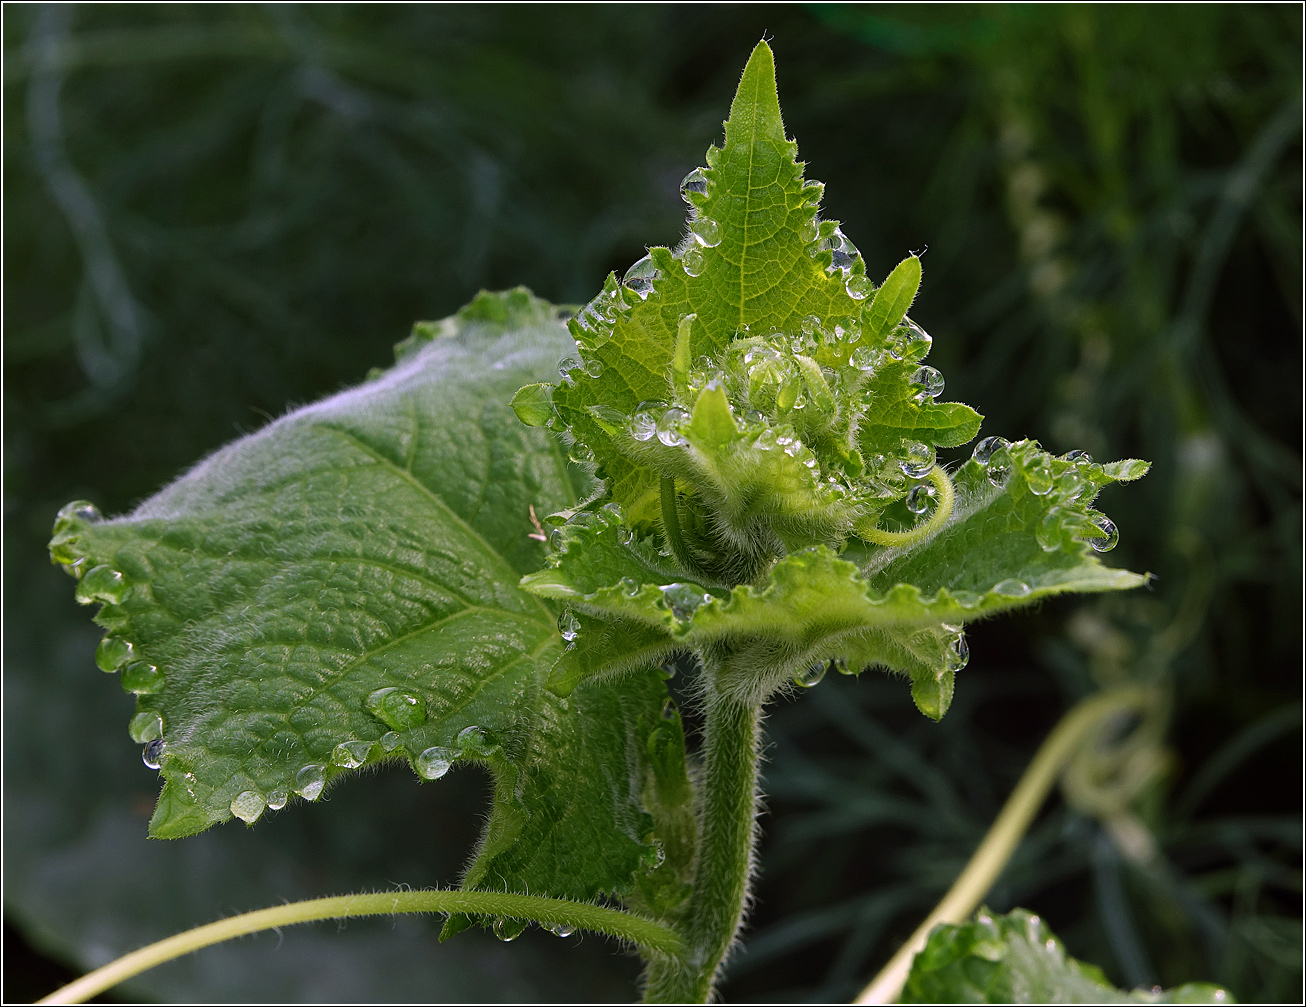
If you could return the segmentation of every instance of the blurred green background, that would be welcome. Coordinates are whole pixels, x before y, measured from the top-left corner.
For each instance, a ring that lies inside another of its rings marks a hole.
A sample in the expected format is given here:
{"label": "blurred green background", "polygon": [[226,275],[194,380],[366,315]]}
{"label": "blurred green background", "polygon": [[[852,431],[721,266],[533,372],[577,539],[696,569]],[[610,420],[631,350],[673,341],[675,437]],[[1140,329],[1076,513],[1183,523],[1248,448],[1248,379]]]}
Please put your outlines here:
{"label": "blurred green background", "polygon": [[[875,675],[827,682],[769,717],[768,805],[756,913],[722,992],[727,1001],[847,999],[908,935],[964,863],[1042,738],[1074,700],[1104,685],[1133,679],[1167,684],[1169,715],[1123,805],[1106,809],[1072,795],[1052,800],[988,901],[997,910],[1026,905],[1120,985],[1220,981],[1246,1002],[1301,998],[1301,538],[1302,14],[1300,6],[816,6],[4,6],[5,1000],[43,995],[61,978],[179,929],[288,898],[455,881],[485,809],[486,779],[468,769],[431,788],[396,770],[348,782],[323,803],[172,844],[144,839],[156,781],[125,734],[132,701],[90,659],[98,634],[43,549],[57,507],[82,496],[111,513],[129,508],[212,448],[288,409],[358,381],[418,319],[447,316],[480,289],[524,284],[555,302],[583,302],[651,245],[677,242],[685,219],[677,183],[717,137],[744,59],[759,37],[772,39],[787,126],[873,276],[928,245],[917,319],[932,333],[948,393],[986,413],[985,431],[1156,463],[1147,479],[1102,498],[1123,536],[1111,562],[1158,575],[1150,592],[1061,602],[976,628],[953,708],[940,726],[914,713],[904,684]],[[594,937],[567,942],[533,931],[510,947],[472,932],[438,947],[433,922],[405,919],[291,930],[209,950],[140,977],[119,995],[152,1000],[618,1000],[632,997],[636,962]]]}

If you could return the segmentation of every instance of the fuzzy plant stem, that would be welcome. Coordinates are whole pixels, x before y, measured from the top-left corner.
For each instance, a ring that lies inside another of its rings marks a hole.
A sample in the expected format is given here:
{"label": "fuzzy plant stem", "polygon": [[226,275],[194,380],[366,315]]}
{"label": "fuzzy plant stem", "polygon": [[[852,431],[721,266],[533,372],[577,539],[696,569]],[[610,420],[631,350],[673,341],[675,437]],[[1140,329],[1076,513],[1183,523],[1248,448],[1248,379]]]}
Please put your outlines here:
{"label": "fuzzy plant stem", "polygon": [[[686,953],[673,959],[652,961],[646,973],[645,1001],[653,1003],[705,1003],[709,999],[723,961],[742,923],[754,854],[761,706],[717,693],[707,695],[703,748],[704,759],[700,844],[693,877],[693,889],[680,930],[687,942]],[[707,673],[708,689],[714,688]]]}
{"label": "fuzzy plant stem", "polygon": [[319,920],[405,913],[442,913],[465,912],[496,915],[592,930],[634,943],[649,959],[684,954],[681,938],[665,926],[618,910],[560,899],[502,893],[438,890],[347,895],[298,902],[247,913],[186,931],[140,949],[94,971],[37,1002],[41,1004],[64,1004],[81,1002],[151,968],[201,948],[266,929]]}

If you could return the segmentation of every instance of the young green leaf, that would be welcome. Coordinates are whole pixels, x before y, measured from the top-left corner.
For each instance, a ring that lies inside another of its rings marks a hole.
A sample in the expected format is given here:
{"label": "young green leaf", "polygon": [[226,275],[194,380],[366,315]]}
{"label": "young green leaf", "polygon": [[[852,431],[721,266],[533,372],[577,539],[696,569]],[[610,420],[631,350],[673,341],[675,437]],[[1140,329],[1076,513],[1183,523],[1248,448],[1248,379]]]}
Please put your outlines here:
{"label": "young green leaf", "polygon": [[1139,460],[1099,466],[1080,451],[1056,459],[1032,443],[986,438],[952,479],[936,464],[936,448],[963,444],[977,434],[981,417],[964,404],[937,402],[945,384],[939,371],[921,363],[933,341],[907,314],[923,276],[919,256],[904,258],[877,291],[867,279],[863,260],[835,224],[816,215],[823,186],[804,182],[794,144],[783,135],[770,49],[762,42],[750,58],[725,127],[725,144],[684,180],[689,235],[675,251],[657,247],[581,311],[570,325],[584,359],[564,360],[557,389],[528,386],[515,399],[526,422],[542,422],[550,410],[596,460],[612,502],[574,515],[556,535],[546,569],[522,579],[524,589],[571,605],[575,628],[548,684],[564,696],[588,679],[614,675],[678,648],[711,654],[719,686],[748,702],[760,702],[791,680],[810,684],[829,660],[856,672],[869,664],[908,674],[919,709],[937,720],[950,704],[955,674],[966,662],[964,622],[1062,592],[1126,589],[1146,582],[1141,575],[1105,568],[1096,558],[1118,538],[1113,523],[1089,506],[1105,484],[1140,477],[1148,466]]}
{"label": "young green leaf", "polygon": [[1063,945],[1038,917],[1021,908],[997,917],[982,907],[973,921],[958,926],[942,924],[933,930],[924,949],[915,956],[900,1003],[1082,1003],[1086,1004],[1169,1003],[1227,1004],[1236,1002],[1228,991],[1207,983],[1189,983],[1168,991],[1139,989],[1127,992],[1111,986],[1099,968],[1068,956]]}

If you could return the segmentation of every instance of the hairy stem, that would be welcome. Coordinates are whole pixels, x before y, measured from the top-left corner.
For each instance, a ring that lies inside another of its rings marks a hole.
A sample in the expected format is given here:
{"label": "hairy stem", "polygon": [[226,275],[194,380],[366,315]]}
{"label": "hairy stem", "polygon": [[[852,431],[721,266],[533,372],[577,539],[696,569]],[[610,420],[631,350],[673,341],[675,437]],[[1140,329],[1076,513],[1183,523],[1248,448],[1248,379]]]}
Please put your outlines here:
{"label": "hairy stem", "polygon": [[619,911],[567,900],[513,894],[443,890],[350,895],[304,901],[251,912],[186,931],[140,949],[94,971],[42,999],[39,1004],[79,1003],[148,969],[198,949],[261,930],[326,919],[407,913],[448,913],[461,912],[501,916],[591,930],[632,942],[652,960],[684,953],[684,942],[669,927]]}
{"label": "hairy stem", "polygon": [[914,544],[925,539],[940,530],[952,513],[955,502],[955,490],[949,477],[940,466],[935,465],[927,475],[937,489],[939,496],[934,512],[928,519],[916,527],[900,532],[885,531],[871,523],[857,528],[858,536],[874,544],[897,547]]}
{"label": "hairy stem", "polygon": [[760,706],[715,693],[709,668],[705,669],[709,690],[704,738],[703,800],[699,849],[687,911],[681,930],[689,944],[684,955],[672,960],[651,962],[646,975],[645,999],[649,1002],[706,1002],[711,994],[718,972],[742,922],[754,852],[760,722]]}
{"label": "hairy stem", "polygon": [[679,517],[674,477],[662,476],[660,487],[660,497],[664,531],[673,555],[684,570],[692,572],[697,569],[696,565],[692,562],[683,539]]}
{"label": "hairy stem", "polygon": [[940,923],[956,924],[965,920],[976,909],[1006,865],[1060,773],[1089,737],[1111,716],[1125,710],[1146,708],[1152,698],[1153,692],[1138,688],[1125,688],[1090,697],[1071,708],[1041,746],[970,861],[943,898],[872,982],[859,994],[857,1004],[891,1004],[899,996],[909,974],[913,958],[923,948],[931,930]]}

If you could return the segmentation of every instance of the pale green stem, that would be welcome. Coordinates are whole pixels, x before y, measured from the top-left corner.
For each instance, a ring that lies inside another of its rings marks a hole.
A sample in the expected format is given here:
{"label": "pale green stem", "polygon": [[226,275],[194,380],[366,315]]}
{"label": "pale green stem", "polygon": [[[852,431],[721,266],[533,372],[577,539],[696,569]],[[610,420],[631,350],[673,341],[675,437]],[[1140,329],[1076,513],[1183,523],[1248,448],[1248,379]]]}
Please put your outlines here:
{"label": "pale green stem", "polygon": [[92,972],[44,998],[38,1004],[79,1003],[153,967],[196,950],[257,931],[294,924],[327,919],[403,913],[466,913],[501,916],[600,932],[633,943],[654,957],[681,955],[685,947],[681,937],[666,926],[616,910],[566,900],[515,894],[443,890],[348,895],[298,902],[251,912],[205,925],[146,946]]}
{"label": "pale green stem", "polygon": [[928,474],[928,478],[936,487],[939,497],[933,513],[926,521],[911,529],[896,532],[883,530],[870,523],[857,528],[857,535],[869,543],[894,547],[908,546],[923,540],[937,532],[952,514],[955,502],[955,490],[949,477],[940,466],[935,465]]}
{"label": "pale green stem", "polygon": [[1090,697],[1072,708],[1043,743],[967,866],[937,906],[855,1001],[860,1004],[883,1004],[895,1001],[905,984],[914,956],[923,948],[931,930],[940,923],[957,924],[969,918],[998,878],[1064,767],[1105,719],[1123,710],[1146,708],[1154,694],[1144,689],[1126,688]]}
{"label": "pale green stem", "polygon": [[651,962],[646,973],[646,1002],[705,1003],[710,996],[720,968],[742,922],[752,864],[755,833],[759,752],[760,706],[715,693],[707,697],[704,733],[703,798],[699,851],[695,864],[692,892],[681,928],[689,945],[684,955],[675,959]]}

